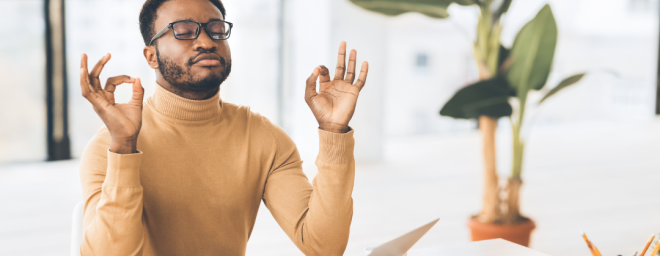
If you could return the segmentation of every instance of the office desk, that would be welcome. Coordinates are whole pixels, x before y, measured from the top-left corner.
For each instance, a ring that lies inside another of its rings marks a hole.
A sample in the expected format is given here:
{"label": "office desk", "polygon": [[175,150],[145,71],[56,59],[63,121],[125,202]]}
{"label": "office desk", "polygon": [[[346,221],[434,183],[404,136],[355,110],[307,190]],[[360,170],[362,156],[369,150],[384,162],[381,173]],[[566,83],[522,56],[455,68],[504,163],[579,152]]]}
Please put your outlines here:
{"label": "office desk", "polygon": [[412,250],[408,252],[407,256],[487,256],[549,256],[549,255],[535,251],[526,247],[501,239],[492,239],[494,240],[489,240],[466,243],[467,244],[451,245],[443,246]]}

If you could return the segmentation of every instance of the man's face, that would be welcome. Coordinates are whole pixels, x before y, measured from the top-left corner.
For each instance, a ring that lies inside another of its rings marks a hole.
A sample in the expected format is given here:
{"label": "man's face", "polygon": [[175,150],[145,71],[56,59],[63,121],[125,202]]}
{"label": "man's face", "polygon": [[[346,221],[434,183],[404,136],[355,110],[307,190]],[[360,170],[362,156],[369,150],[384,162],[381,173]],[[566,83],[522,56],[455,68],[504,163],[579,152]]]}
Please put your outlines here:
{"label": "man's face", "polygon": [[[217,88],[226,78],[229,74],[231,69],[231,54],[227,40],[212,40],[202,26],[198,38],[191,40],[177,40],[170,30],[154,42],[158,61],[158,68],[163,78],[178,90],[187,91],[206,91]],[[209,0],[172,0],[165,3],[158,9],[154,29],[156,33],[173,21],[190,20],[200,23],[206,23],[214,19],[223,19],[222,13]]]}

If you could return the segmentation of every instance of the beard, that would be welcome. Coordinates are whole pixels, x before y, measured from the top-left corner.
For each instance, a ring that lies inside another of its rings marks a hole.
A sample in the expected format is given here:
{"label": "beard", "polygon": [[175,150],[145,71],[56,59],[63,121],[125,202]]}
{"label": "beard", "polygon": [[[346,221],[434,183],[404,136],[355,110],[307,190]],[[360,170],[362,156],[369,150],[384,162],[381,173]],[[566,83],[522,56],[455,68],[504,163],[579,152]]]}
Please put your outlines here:
{"label": "beard", "polygon": [[208,52],[201,52],[196,56],[189,59],[183,66],[179,65],[167,57],[160,55],[158,49],[156,49],[156,54],[160,72],[164,79],[171,85],[178,90],[183,91],[207,91],[218,88],[226,79],[229,75],[231,71],[231,62],[227,62],[224,58],[220,56],[220,63],[223,68],[221,72],[211,74],[205,77],[195,77],[190,72],[193,64],[193,60],[199,55]]}

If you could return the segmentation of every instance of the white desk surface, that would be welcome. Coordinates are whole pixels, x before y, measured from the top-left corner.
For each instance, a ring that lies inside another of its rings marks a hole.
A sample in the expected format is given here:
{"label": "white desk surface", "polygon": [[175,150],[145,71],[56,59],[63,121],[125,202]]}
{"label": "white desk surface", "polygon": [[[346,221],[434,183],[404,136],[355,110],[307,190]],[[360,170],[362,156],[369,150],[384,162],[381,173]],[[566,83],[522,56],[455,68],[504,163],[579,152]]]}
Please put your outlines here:
{"label": "white desk surface", "polygon": [[547,254],[541,253],[523,246],[501,239],[492,239],[494,240],[489,240],[466,243],[467,244],[451,245],[412,250],[406,255],[411,256],[487,256],[550,256]]}

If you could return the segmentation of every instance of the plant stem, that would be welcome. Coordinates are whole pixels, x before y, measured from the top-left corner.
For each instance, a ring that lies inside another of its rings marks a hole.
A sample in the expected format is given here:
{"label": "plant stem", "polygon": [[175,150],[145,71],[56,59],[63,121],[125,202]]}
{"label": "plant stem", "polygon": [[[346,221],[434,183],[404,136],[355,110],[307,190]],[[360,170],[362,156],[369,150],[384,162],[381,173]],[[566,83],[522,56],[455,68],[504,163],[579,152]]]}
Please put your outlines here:
{"label": "plant stem", "polygon": [[496,170],[495,137],[498,119],[485,116],[479,116],[479,129],[482,135],[483,143],[484,175],[484,183],[483,206],[482,213],[479,215],[478,220],[485,223],[492,223],[502,218],[500,207],[501,203],[500,196],[499,178]]}
{"label": "plant stem", "polygon": [[[481,222],[486,223],[496,223],[501,222],[504,218],[502,210],[503,201],[501,197],[501,189],[496,167],[496,161],[495,136],[498,119],[486,116],[479,116],[479,129],[483,138],[484,178],[483,208],[477,219]],[[491,1],[484,1],[480,6],[481,13],[477,28],[477,37],[474,46],[474,56],[477,67],[479,71],[479,80],[485,80],[497,75],[500,46],[500,40],[501,26],[498,19],[494,20],[490,7]]]}
{"label": "plant stem", "polygon": [[522,180],[518,177],[513,177],[508,179],[506,190],[507,197],[506,200],[506,207],[507,211],[504,217],[504,223],[509,224],[513,224],[517,222],[521,219],[520,210],[520,191],[522,184]]}
{"label": "plant stem", "polygon": [[521,132],[525,113],[526,97],[527,91],[524,91],[519,97],[519,106],[517,116],[517,121],[511,120],[512,128],[513,146],[512,144],[513,153],[511,178],[520,178],[522,170],[523,159],[524,155],[524,149],[525,145],[524,140],[521,136]]}
{"label": "plant stem", "polygon": [[512,167],[511,178],[519,178],[521,174],[522,170],[522,166],[524,149],[524,144],[520,137],[520,127],[515,127],[511,130],[513,130],[513,141],[512,145],[513,151],[512,158],[513,156],[512,163]]}
{"label": "plant stem", "polygon": [[498,65],[500,46],[500,36],[502,28],[499,18],[495,18],[490,8],[490,3],[480,5],[480,14],[477,29],[477,36],[474,48],[475,56],[475,60],[477,61],[477,65],[486,65],[490,77],[495,76],[498,69],[499,69]]}

